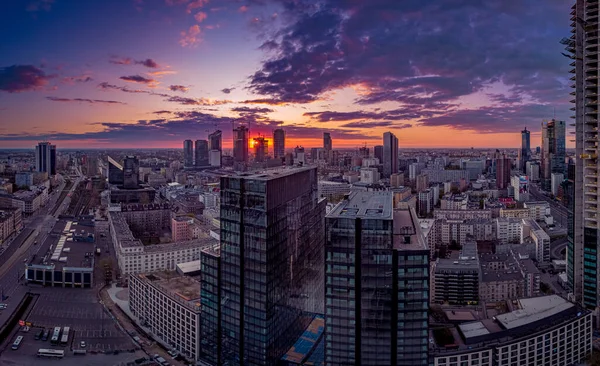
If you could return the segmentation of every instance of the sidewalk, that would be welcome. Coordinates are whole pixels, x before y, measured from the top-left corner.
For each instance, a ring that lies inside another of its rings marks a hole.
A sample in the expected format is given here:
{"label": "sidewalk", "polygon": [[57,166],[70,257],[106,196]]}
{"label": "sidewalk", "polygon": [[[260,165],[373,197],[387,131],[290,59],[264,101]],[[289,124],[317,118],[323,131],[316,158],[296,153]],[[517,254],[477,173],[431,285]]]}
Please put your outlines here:
{"label": "sidewalk", "polygon": [[[138,343],[144,352],[151,356],[157,354],[167,360],[171,364],[185,366],[186,362],[177,361],[172,358],[166,353],[165,349],[172,349],[170,345],[162,343],[159,338],[155,336],[149,328],[142,326],[137,322],[137,318],[130,312],[128,301],[128,288],[116,287],[116,284],[112,284],[110,287],[106,287],[100,291],[100,297],[111,314],[116,318],[118,322],[125,330],[130,335],[136,334],[141,339]],[[162,348],[157,342],[163,345]],[[153,338],[149,339],[148,335]]]}

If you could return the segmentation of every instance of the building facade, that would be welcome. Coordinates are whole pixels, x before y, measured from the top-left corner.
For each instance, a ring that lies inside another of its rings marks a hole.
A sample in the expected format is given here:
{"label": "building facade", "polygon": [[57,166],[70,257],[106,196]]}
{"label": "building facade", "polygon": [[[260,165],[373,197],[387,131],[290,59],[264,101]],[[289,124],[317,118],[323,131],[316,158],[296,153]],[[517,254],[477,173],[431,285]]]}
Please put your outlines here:
{"label": "building facade", "polygon": [[184,166],[186,167],[190,167],[194,165],[194,153],[193,144],[192,140],[184,140],[183,144],[183,148]]}
{"label": "building facade", "polygon": [[40,142],[36,147],[36,172],[45,172],[49,175],[56,175],[56,145],[53,145],[48,142]]}
{"label": "building facade", "polygon": [[398,172],[398,139],[393,133],[389,132],[385,132],[383,135],[383,178],[389,178],[393,174]]}
{"label": "building facade", "polygon": [[282,129],[275,129],[273,132],[273,140],[274,158],[276,159],[280,159],[285,157],[285,131]]}

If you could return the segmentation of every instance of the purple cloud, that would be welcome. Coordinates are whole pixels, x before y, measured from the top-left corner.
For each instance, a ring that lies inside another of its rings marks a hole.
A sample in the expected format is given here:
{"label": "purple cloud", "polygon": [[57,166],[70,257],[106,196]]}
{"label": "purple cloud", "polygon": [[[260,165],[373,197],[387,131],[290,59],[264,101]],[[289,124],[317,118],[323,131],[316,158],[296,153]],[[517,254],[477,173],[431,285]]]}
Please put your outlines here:
{"label": "purple cloud", "polygon": [[243,106],[245,107],[236,107],[231,109],[231,111],[235,112],[248,113],[267,113],[274,112],[274,110],[269,108],[259,108],[249,107]]}
{"label": "purple cloud", "polygon": [[230,94],[235,88],[224,88],[220,90],[222,91],[220,92],[222,92],[226,94]]}
{"label": "purple cloud", "polygon": [[184,93],[188,91],[189,89],[188,87],[181,85],[170,85],[169,89],[172,91],[180,92],[184,92]]}
{"label": "purple cloud", "polygon": [[142,65],[148,68],[158,68],[161,66],[154,60],[149,58],[144,60],[135,60],[129,57],[120,57],[114,56],[108,61],[111,63],[121,65],[130,65],[134,64],[138,65]]}
{"label": "purple cloud", "polygon": [[42,70],[31,65],[14,65],[12,66],[4,67],[0,68],[0,91],[3,91],[11,93],[16,93],[26,91],[30,91],[39,89],[47,85],[54,76],[46,75]]}
{"label": "purple cloud", "polygon": [[47,100],[58,102],[83,102],[93,104],[125,104],[127,103],[117,101],[109,100],[86,99],[82,98],[76,98],[72,99],[68,98],[52,97],[46,97]]}
{"label": "purple cloud", "polygon": [[150,85],[156,84],[158,82],[154,79],[144,77],[139,75],[133,75],[131,76],[122,76],[118,78],[120,79],[129,82],[140,83]]}

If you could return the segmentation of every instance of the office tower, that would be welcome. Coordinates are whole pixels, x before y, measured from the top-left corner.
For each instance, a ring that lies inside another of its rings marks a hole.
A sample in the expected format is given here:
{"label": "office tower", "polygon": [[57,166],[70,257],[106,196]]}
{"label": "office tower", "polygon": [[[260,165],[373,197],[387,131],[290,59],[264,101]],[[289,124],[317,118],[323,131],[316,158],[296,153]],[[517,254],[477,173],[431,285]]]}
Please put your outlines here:
{"label": "office tower", "polygon": [[496,162],[496,181],[498,189],[506,189],[510,185],[511,173],[511,168],[512,162],[505,154],[501,154],[497,153]]}
{"label": "office tower", "polygon": [[329,132],[324,132],[323,135],[323,148],[327,155],[332,149],[332,139]]}
{"label": "office tower", "polygon": [[360,147],[358,153],[359,153],[358,155],[362,158],[369,158],[370,154],[369,148],[365,146],[364,147]]}
{"label": "office tower", "polygon": [[[572,206],[573,218],[572,222],[573,228],[568,235],[569,242],[567,253],[567,275],[574,299],[590,309],[596,309],[599,304],[598,282],[599,278],[598,249],[600,245],[598,198],[598,132],[599,124],[598,101],[598,69],[600,65],[598,58],[598,17],[600,12],[597,1],[589,0],[577,0],[572,8],[571,37],[562,41],[571,55],[573,68],[570,72],[575,75],[574,89],[570,94],[574,96],[576,150],[575,148],[574,195]],[[545,152],[545,146],[542,146],[542,156]],[[546,177],[545,173],[542,169],[542,178]]]}
{"label": "office tower", "polygon": [[398,172],[398,140],[394,134],[390,132],[386,132],[383,136],[383,178],[389,178],[393,174]]}
{"label": "office tower", "polygon": [[562,173],[564,176],[566,167],[565,162],[565,122],[552,119],[547,122],[542,122],[542,137],[541,160],[541,180],[543,189],[549,192],[551,183],[551,173]]}
{"label": "office tower", "polygon": [[[269,170],[256,174],[235,175],[221,178],[221,237],[220,260],[221,319],[220,328],[222,353],[220,357],[225,365],[277,365],[279,359],[295,341],[311,320],[305,312],[323,312],[324,294],[324,265],[323,260],[324,220],[326,200],[318,200],[316,166]],[[206,327],[213,329],[218,326],[213,324]]]}
{"label": "office tower", "polygon": [[184,165],[184,167],[190,167],[194,165],[193,163],[194,155],[193,148],[193,144],[192,140],[184,140],[183,145]]}
{"label": "office tower", "polygon": [[273,132],[273,140],[274,158],[276,159],[280,159],[284,157],[285,157],[285,131],[282,129],[275,129]]}
{"label": "office tower", "polygon": [[222,162],[222,133],[220,130],[216,130],[216,131],[208,135],[209,149],[209,166],[216,166],[220,167]]}
{"label": "office tower", "polygon": [[36,172],[45,172],[49,175],[56,175],[56,146],[51,144],[48,142],[39,142],[36,148]]}
{"label": "office tower", "polygon": [[233,147],[234,169],[244,171],[248,162],[248,154],[249,132],[247,127],[243,126],[239,126],[233,130]]}
{"label": "office tower", "polygon": [[519,168],[520,168],[522,172],[526,172],[526,168],[525,166],[527,162],[531,159],[530,134],[530,130],[529,132],[526,127],[525,127],[523,131],[521,131],[521,135],[522,143],[520,153],[521,159],[520,164],[521,164]]}
{"label": "office tower", "polygon": [[419,192],[423,191],[429,187],[429,180],[427,175],[423,174],[419,174],[416,178],[416,191]]}
{"label": "office tower", "polygon": [[139,188],[139,162],[136,156],[126,156],[124,160],[123,167],[123,188],[128,189],[135,189]]}
{"label": "office tower", "polygon": [[326,287],[325,318],[326,325],[325,340],[325,361],[328,366],[349,365],[375,366],[386,365],[428,365],[428,314],[429,290],[428,261],[429,253],[414,209],[393,210],[393,192],[355,192],[334,207],[326,217],[325,266]]}
{"label": "office tower", "polygon": [[202,167],[209,166],[209,144],[207,140],[196,140],[194,148],[195,156],[195,166]]}
{"label": "office tower", "polygon": [[434,194],[433,190],[428,188],[422,191],[418,192],[418,210],[419,216],[424,217],[428,215],[433,211],[434,201]]}
{"label": "office tower", "polygon": [[255,158],[255,162],[265,162],[268,155],[268,140],[261,136],[260,136],[253,139],[253,147]]}
{"label": "office tower", "polygon": [[376,145],[374,148],[374,157],[379,159],[379,162],[382,163],[383,161],[383,146],[381,145]]}
{"label": "office tower", "polygon": [[108,155],[108,180],[109,184],[116,185],[123,185],[124,179],[123,166]]}
{"label": "office tower", "polygon": [[302,165],[306,164],[305,154],[305,150],[304,147],[300,146],[296,146],[296,147],[294,150],[294,159],[297,164]]}

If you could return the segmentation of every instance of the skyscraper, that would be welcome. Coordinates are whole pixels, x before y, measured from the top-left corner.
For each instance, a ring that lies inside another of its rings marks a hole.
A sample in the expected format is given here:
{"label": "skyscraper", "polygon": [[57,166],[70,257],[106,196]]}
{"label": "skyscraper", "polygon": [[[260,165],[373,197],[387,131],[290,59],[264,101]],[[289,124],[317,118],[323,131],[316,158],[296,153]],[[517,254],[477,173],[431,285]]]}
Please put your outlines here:
{"label": "skyscraper", "polygon": [[394,134],[390,132],[385,132],[383,136],[383,177],[388,178],[393,174],[398,172],[398,140]]}
{"label": "skyscraper", "polygon": [[332,150],[332,139],[329,132],[324,132],[323,135],[323,147],[326,152],[327,155],[328,153],[328,152]]}
{"label": "skyscraper", "polygon": [[220,130],[216,130],[216,131],[208,135],[209,143],[209,164],[212,166],[221,166],[222,154],[222,133]]}
{"label": "skyscraper", "polygon": [[253,147],[255,158],[255,162],[265,162],[268,155],[268,140],[261,136],[260,136],[253,139]]}
{"label": "skyscraper", "polygon": [[233,147],[234,169],[237,170],[245,170],[246,166],[248,162],[248,144],[249,132],[247,127],[243,126],[239,126],[233,130]]}
{"label": "skyscraper", "polygon": [[428,264],[429,252],[414,210],[394,210],[392,192],[355,192],[337,205],[326,217],[327,235],[325,245],[326,304],[325,361],[328,366],[349,365],[375,366],[384,365],[428,365],[428,317],[429,287]]}
{"label": "skyscraper", "polygon": [[497,189],[507,189],[510,184],[511,174],[511,167],[512,163],[510,158],[506,157],[504,153],[501,154],[497,151],[495,156],[496,174]]}
{"label": "skyscraper", "polygon": [[196,140],[194,149],[195,155],[195,166],[200,167],[204,167],[209,165],[209,144],[207,140]]}
{"label": "skyscraper", "polygon": [[[277,365],[280,357],[287,351],[312,318],[306,316],[307,312],[323,312],[324,274],[323,252],[325,200],[318,200],[317,183],[317,169],[313,167],[278,169],[254,174],[237,175],[221,178],[221,211],[220,286],[220,312],[213,310],[203,322],[203,327],[211,331],[202,334],[221,334],[221,339],[206,340],[207,348],[202,350],[213,360],[220,358],[226,365]],[[214,299],[214,286],[209,286],[213,289],[208,295]],[[220,344],[221,355],[215,354],[219,348],[214,344]]]}
{"label": "skyscraper", "polygon": [[193,148],[193,144],[192,140],[184,140],[183,144],[184,164],[185,167],[190,167],[194,165],[193,163],[194,155]]}
{"label": "skyscraper", "polygon": [[128,189],[135,189],[139,188],[139,162],[136,156],[126,156],[124,160],[123,167],[123,188]]}
{"label": "skyscraper", "polygon": [[275,129],[273,132],[273,142],[274,158],[276,159],[280,159],[284,157],[285,157],[285,131],[282,129]]}
{"label": "skyscraper", "polygon": [[553,173],[560,173],[565,175],[566,171],[565,156],[565,122],[553,119],[547,122],[542,122],[542,137],[541,160],[541,176],[542,186],[546,191],[550,191],[551,175]]}
{"label": "skyscraper", "polygon": [[45,172],[49,175],[56,175],[56,146],[51,144],[48,142],[39,142],[36,148],[36,171],[41,172]]}
{"label": "skyscraper", "polygon": [[124,181],[124,177],[123,166],[112,158],[113,157],[108,156],[107,159],[108,171],[107,175],[109,184],[116,185],[122,185]]}
{"label": "skyscraper", "polygon": [[374,147],[374,157],[379,159],[379,163],[383,163],[383,146],[381,145],[377,145],[375,146]]}
{"label": "skyscraper", "polygon": [[521,147],[521,164],[520,168],[522,172],[526,173],[526,164],[531,158],[530,135],[530,131],[528,131],[526,126],[523,131],[521,131],[522,146]]}
{"label": "skyscraper", "polygon": [[[566,49],[571,55],[573,68],[570,73],[575,74],[574,90],[570,94],[574,96],[576,155],[573,178],[573,197],[570,209],[573,213],[569,223],[567,254],[567,276],[574,298],[588,308],[595,309],[600,305],[599,282],[599,257],[600,237],[599,228],[600,212],[598,204],[598,171],[599,167],[598,156],[599,129],[598,95],[598,69],[600,65],[598,57],[598,17],[600,12],[597,1],[587,0],[577,0],[572,8],[572,37],[563,39],[562,43],[566,45]],[[542,145],[542,156],[545,152]],[[571,179],[567,173],[567,181]]]}

